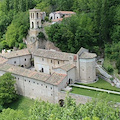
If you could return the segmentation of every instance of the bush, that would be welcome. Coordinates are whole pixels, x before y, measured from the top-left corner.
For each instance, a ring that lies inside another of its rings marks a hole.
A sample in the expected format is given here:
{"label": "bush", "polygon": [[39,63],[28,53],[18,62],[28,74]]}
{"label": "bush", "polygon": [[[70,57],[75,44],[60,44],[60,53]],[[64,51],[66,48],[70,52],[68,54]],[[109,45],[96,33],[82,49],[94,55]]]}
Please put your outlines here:
{"label": "bush", "polygon": [[44,33],[41,32],[38,34],[38,38],[41,39],[45,39],[45,37]]}
{"label": "bush", "polygon": [[109,67],[108,65],[107,70],[109,73],[113,73],[114,70],[113,69],[110,65]]}

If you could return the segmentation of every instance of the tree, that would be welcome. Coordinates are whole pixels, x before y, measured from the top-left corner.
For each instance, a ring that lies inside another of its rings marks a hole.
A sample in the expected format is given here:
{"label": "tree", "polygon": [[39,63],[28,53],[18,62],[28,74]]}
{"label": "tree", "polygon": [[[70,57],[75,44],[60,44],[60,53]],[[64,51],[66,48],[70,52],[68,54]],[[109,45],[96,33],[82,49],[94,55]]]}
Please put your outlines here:
{"label": "tree", "polygon": [[14,77],[10,74],[12,73],[5,73],[4,75],[0,77],[0,104],[3,105],[10,103],[17,98],[15,87],[14,85],[15,83]]}

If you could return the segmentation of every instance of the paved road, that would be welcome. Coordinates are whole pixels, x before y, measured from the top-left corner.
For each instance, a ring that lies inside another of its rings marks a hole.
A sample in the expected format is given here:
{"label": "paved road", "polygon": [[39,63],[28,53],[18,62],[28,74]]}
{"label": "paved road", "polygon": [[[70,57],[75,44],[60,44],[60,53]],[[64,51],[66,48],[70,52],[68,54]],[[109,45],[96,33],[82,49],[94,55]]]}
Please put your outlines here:
{"label": "paved road", "polygon": [[70,86],[78,87],[82,88],[86,88],[86,89],[99,91],[110,93],[116,94],[120,95],[120,92],[119,92],[108,90],[98,88],[90,87],[82,85],[70,84]]}

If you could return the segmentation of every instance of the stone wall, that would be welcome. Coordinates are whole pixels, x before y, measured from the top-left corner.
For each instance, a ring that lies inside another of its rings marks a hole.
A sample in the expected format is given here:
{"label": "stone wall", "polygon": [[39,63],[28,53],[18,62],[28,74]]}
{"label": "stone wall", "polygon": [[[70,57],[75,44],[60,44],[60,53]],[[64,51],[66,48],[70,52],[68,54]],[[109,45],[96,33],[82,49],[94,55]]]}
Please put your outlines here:
{"label": "stone wall", "polygon": [[[79,104],[79,103],[83,104],[87,103],[87,102],[92,100],[92,98],[87,96],[81,95],[70,93],[69,92],[69,96],[71,96],[74,100],[75,98],[76,103]],[[61,99],[65,100],[65,98],[67,94],[66,92],[62,91],[61,90],[58,94],[58,101]]]}

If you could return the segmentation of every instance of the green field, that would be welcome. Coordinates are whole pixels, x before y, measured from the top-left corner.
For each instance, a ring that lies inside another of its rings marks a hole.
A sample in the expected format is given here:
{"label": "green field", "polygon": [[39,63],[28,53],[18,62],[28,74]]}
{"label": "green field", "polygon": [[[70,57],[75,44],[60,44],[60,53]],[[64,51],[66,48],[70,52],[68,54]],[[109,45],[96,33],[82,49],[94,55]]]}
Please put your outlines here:
{"label": "green field", "polygon": [[23,111],[25,115],[29,115],[29,112],[30,106],[31,108],[34,104],[34,100],[27,98],[28,97],[19,96],[19,99],[16,101],[15,101],[8,106],[10,108],[16,110],[22,110]]}
{"label": "green field", "polygon": [[[105,92],[100,92],[92,90],[85,89],[74,87],[72,87],[72,89],[71,93],[83,95],[92,97],[96,97],[98,94],[103,93]],[[120,102],[120,95],[111,94],[105,93],[106,94],[106,98],[107,96],[109,100],[112,101],[116,102]]]}
{"label": "green field", "polygon": [[120,92],[120,89],[113,86],[111,86],[111,84],[100,78],[96,83],[89,84],[85,84],[77,83],[78,84],[92,87],[104,89],[109,90],[116,91]]}

